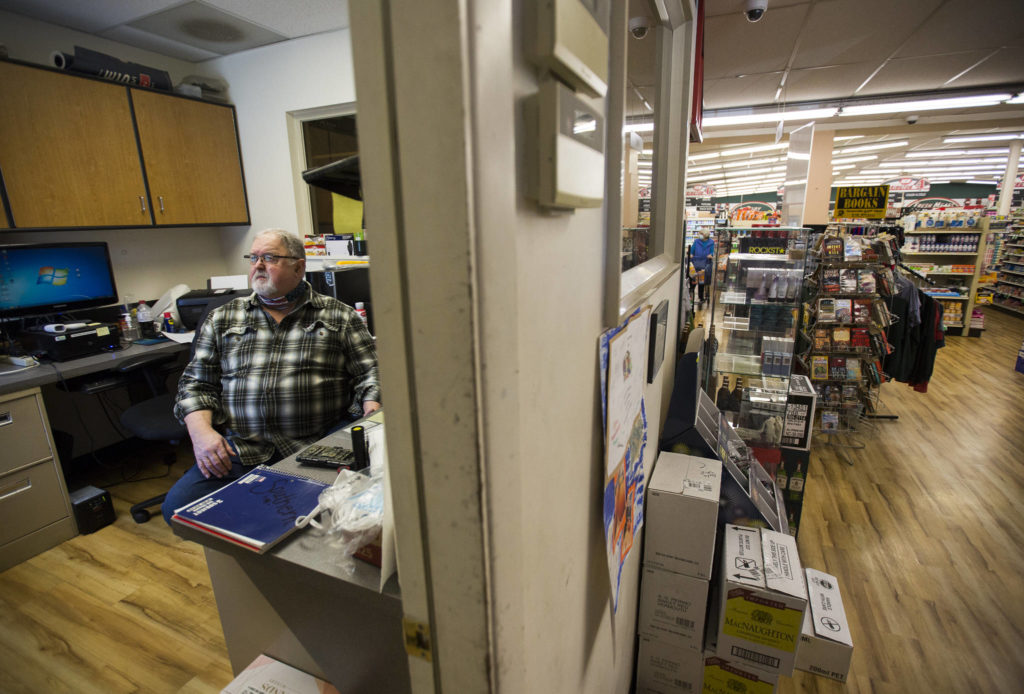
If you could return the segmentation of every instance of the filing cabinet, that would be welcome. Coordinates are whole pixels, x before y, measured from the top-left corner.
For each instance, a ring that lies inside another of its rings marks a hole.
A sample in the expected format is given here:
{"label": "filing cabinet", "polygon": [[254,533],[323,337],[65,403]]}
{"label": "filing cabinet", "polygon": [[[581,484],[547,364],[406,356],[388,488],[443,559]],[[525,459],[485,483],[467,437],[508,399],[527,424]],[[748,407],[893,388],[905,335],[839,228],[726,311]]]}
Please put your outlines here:
{"label": "filing cabinet", "polygon": [[40,390],[34,389],[0,395],[0,474],[0,572],[77,535],[77,531],[63,475],[56,453]]}

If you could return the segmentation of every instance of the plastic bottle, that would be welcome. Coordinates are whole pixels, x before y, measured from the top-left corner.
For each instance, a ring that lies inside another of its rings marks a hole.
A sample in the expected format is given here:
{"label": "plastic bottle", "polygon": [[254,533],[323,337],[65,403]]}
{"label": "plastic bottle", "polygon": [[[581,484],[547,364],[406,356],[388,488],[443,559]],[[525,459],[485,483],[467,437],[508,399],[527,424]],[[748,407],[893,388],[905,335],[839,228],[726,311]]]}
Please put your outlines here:
{"label": "plastic bottle", "polygon": [[142,339],[156,338],[156,330],[153,321],[152,311],[144,301],[140,301],[138,305],[137,314],[137,318]]}
{"label": "plastic bottle", "polygon": [[170,311],[165,311],[163,315],[161,328],[163,333],[172,333],[177,332],[175,323]]}
{"label": "plastic bottle", "polygon": [[355,310],[359,315],[365,323],[367,320],[367,313],[364,302],[357,302],[353,305]]}

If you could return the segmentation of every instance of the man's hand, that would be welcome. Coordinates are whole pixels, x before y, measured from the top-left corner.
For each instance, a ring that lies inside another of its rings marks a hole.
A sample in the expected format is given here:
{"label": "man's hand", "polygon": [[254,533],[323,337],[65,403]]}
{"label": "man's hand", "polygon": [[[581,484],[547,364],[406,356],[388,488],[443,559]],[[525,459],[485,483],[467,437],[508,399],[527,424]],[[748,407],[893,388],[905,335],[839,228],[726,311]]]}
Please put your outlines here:
{"label": "man's hand", "polygon": [[207,480],[212,477],[222,478],[230,472],[231,466],[230,456],[232,452],[225,438],[212,427],[212,413],[208,410],[200,410],[187,414],[184,419],[192,442],[197,466]]}
{"label": "man's hand", "polygon": [[367,400],[363,402],[363,416],[367,416],[373,412],[379,410],[381,406],[380,402]]}

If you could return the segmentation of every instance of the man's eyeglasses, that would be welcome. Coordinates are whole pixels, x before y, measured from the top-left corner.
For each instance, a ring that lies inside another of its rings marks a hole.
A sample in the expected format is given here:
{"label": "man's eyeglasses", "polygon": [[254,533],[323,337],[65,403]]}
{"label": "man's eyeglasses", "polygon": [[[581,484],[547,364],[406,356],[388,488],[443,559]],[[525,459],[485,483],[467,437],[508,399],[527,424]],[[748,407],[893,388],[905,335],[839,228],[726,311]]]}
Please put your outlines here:
{"label": "man's eyeglasses", "polygon": [[247,254],[242,257],[249,261],[251,265],[256,265],[261,260],[268,265],[275,265],[282,259],[293,259],[298,260],[304,258],[293,256],[287,256],[271,254],[267,253],[268,254]]}

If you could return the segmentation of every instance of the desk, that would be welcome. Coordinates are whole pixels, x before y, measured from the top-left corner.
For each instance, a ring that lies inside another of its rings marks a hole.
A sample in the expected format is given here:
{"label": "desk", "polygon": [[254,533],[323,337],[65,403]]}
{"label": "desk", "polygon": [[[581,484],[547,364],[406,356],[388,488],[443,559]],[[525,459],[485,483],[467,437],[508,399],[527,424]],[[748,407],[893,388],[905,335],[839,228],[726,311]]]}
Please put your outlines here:
{"label": "desk", "polygon": [[[176,535],[203,545],[233,671],[237,674],[262,652],[304,671],[327,680],[343,692],[408,693],[411,688],[402,630],[402,606],[396,575],[386,583],[383,592],[379,592],[380,569],[357,560],[354,574],[349,576],[330,558],[339,551],[330,547],[327,538],[311,527],[301,530],[262,556],[177,522],[172,526]],[[331,483],[337,475],[333,471],[299,465],[291,455],[274,466]],[[325,445],[350,446],[348,432],[335,432],[319,442]]]}
{"label": "desk", "polygon": [[20,367],[9,365],[10,369],[0,372],[0,395],[59,382],[61,378],[67,379],[117,368],[118,364],[131,357],[164,353],[171,354],[189,349],[189,345],[167,341],[151,345],[132,345],[122,350],[104,353],[62,362],[43,363],[39,366],[17,371]]}

